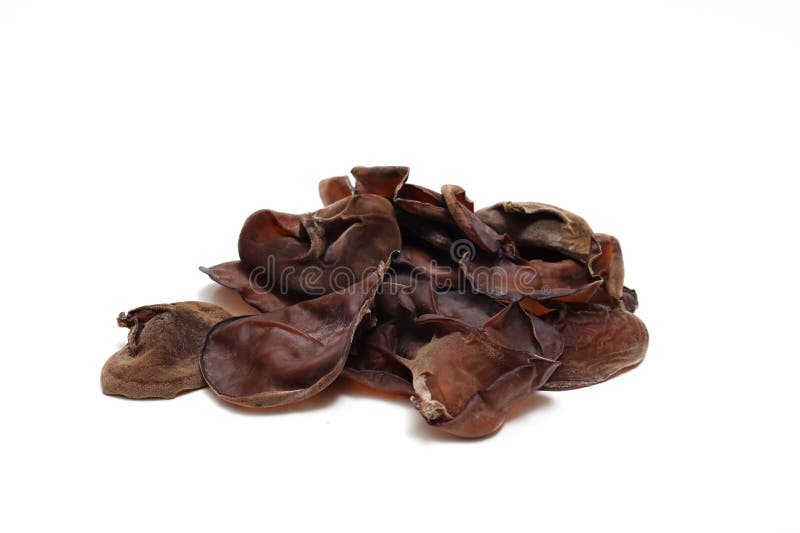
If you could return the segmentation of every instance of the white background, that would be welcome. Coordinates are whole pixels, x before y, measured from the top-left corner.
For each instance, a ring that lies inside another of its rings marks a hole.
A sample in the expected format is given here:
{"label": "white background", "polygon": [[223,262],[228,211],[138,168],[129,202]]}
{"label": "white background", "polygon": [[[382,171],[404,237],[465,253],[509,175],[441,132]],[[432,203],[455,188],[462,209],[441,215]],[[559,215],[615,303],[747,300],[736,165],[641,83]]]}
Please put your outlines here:
{"label": "white background", "polygon": [[[770,531],[800,527],[798,450],[797,195],[792,186],[800,176],[800,11],[796,2],[622,2],[472,3],[284,2],[51,2],[0,2],[0,164],[2,235],[2,453],[0,530],[303,531],[716,530]],[[204,389],[169,401],[128,401],[101,395],[100,366],[126,339],[115,323],[117,312],[144,304],[199,299],[237,304],[196,269],[236,257],[237,232],[248,213],[262,207],[300,213],[318,208],[317,179],[345,173],[356,164],[408,164],[414,181],[434,188],[453,182],[463,185],[479,207],[504,199],[546,201],[574,211],[623,242],[629,285],[637,289],[652,342],[644,365],[606,384],[571,392],[539,394],[518,408],[499,434],[477,442],[453,440],[428,429],[406,399],[384,397],[342,382],[298,406],[253,415],[225,406]]]}

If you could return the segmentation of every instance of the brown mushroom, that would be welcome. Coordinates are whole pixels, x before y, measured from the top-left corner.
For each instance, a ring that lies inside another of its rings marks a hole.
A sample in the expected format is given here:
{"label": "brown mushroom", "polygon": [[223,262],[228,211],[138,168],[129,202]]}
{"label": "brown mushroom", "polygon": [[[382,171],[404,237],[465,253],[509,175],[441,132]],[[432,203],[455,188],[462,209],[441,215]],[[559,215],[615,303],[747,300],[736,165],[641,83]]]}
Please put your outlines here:
{"label": "brown mushroom", "polygon": [[584,219],[566,210],[546,204],[531,202],[502,202],[476,212],[476,216],[497,232],[508,234],[520,250],[522,257],[532,257],[527,255],[525,249],[529,249],[534,257],[536,248],[542,248],[546,250],[553,250],[586,263],[591,255],[597,251],[593,241],[593,231]]}
{"label": "brown mushroom", "polygon": [[238,291],[247,302],[263,311],[270,311],[337,290],[343,289],[359,280],[379,262],[401,246],[400,232],[391,203],[383,197],[372,194],[360,194],[343,198],[315,212],[302,215],[287,214],[269,210],[261,210],[251,215],[244,224],[239,239],[240,260],[200,269],[215,281]]}
{"label": "brown mushroom", "polygon": [[208,384],[218,397],[228,402],[249,407],[267,407],[293,403],[317,394],[336,379],[344,366],[356,328],[370,309],[384,274],[385,264],[381,263],[360,281],[340,292],[334,292],[268,313],[234,318],[221,322],[208,334],[201,358],[201,370]]}
{"label": "brown mushroom", "polygon": [[403,339],[397,343],[395,360],[411,370],[414,393],[411,401],[429,424],[447,432],[462,437],[481,437],[495,432],[503,423],[510,408],[515,402],[541,387],[557,367],[561,349],[560,338],[552,327],[526,313],[516,304],[511,304],[478,328],[471,327],[461,321],[437,315],[422,316],[415,323],[415,328],[404,333],[413,340]]}
{"label": "brown mushroom", "polygon": [[206,335],[215,324],[231,316],[228,312],[217,306],[200,302],[181,302],[179,303],[151,305],[140,307],[119,315],[117,321],[119,326],[129,328],[127,344],[108,359],[101,371],[101,385],[104,393],[138,399],[145,398],[171,398],[184,391],[197,389],[206,386],[200,371],[199,361],[201,349]]}
{"label": "brown mushroom", "polygon": [[544,390],[566,390],[584,387],[602,382],[615,376],[624,370],[637,365],[643,360],[649,340],[648,332],[641,320],[621,307],[611,307],[597,304],[579,305],[575,304],[565,308],[564,316],[555,323],[563,338],[564,348],[560,361],[561,365],[542,388]]}

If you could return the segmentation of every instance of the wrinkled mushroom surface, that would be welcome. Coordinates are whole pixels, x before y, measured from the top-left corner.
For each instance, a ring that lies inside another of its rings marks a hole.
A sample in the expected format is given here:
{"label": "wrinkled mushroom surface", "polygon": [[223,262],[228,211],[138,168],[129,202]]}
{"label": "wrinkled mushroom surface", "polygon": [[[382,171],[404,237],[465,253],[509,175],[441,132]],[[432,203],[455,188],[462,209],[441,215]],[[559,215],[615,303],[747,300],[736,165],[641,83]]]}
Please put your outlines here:
{"label": "wrinkled mushroom surface", "polygon": [[120,314],[117,320],[119,326],[129,328],[127,344],[107,360],[101,372],[101,385],[104,393],[138,399],[145,398],[171,398],[184,391],[197,389],[205,386],[199,367],[200,352],[207,333],[215,324],[230,317],[229,313],[220,307],[202,302],[180,302],[176,303],[143,306]]}
{"label": "wrinkled mushroom surface", "polygon": [[593,231],[586,221],[578,215],[554,206],[533,202],[504,202],[479,210],[475,215],[497,232],[508,234],[520,249],[528,248],[533,249],[538,248],[562,253],[585,262],[593,253]]}
{"label": "wrinkled mushroom surface", "polygon": [[401,236],[392,205],[385,197],[367,193],[342,197],[323,208],[312,213],[297,215],[268,210],[257,211],[246,220],[239,237],[239,260],[201,269],[215,281],[240,293],[245,301],[262,311],[270,311],[348,287],[360,279],[390,254],[401,247]]}
{"label": "wrinkled mushroom surface", "polygon": [[556,368],[562,347],[560,338],[552,326],[526,314],[517,304],[511,304],[480,325],[472,326],[464,321],[436,314],[424,314],[404,326],[398,321],[392,326],[380,328],[360,348],[367,354],[378,354],[408,369],[405,377],[395,368],[383,369],[383,383],[391,382],[384,376],[391,375],[397,380],[410,377],[413,403],[428,424],[460,437],[478,437],[488,435],[499,429],[513,403],[541,387]]}
{"label": "wrinkled mushroom surface", "polygon": [[602,382],[640,363],[644,357],[649,340],[648,332],[643,323],[638,317],[622,308],[595,304],[570,306],[560,320],[555,325],[563,337],[564,349],[560,360],[561,365],[542,388],[544,390],[565,390],[584,387]]}

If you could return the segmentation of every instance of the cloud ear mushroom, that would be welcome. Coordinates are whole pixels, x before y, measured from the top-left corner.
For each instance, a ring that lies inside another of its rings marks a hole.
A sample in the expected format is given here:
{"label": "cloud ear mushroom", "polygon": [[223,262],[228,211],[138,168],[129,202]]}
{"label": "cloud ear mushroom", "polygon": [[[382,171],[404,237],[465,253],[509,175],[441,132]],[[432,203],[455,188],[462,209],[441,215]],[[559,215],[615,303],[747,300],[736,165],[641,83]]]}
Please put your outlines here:
{"label": "cloud ear mushroom", "polygon": [[[557,251],[567,256],[586,262],[593,253],[592,239],[593,231],[587,222],[578,215],[554,206],[532,202],[503,202],[480,210],[475,214],[485,223],[499,233],[507,233],[522,251],[525,248],[543,248]],[[525,255],[524,250],[520,254]]]}
{"label": "cloud ear mushroom", "polygon": [[340,292],[334,292],[268,313],[234,318],[224,321],[211,330],[206,340],[201,357],[201,367],[204,378],[215,394],[225,401],[246,407],[268,407],[293,403],[315,395],[333,382],[340,374],[345,364],[356,328],[372,306],[376,292],[382,281],[385,265],[381,264],[360,281]]}
{"label": "cloud ear mushroom", "polygon": [[565,312],[563,317],[555,324],[563,338],[564,348],[559,367],[548,382],[541,388],[545,390],[566,390],[590,386],[610,379],[624,370],[635,366],[641,362],[644,357],[649,339],[648,331],[640,319],[620,306],[611,307],[596,304],[570,306]]}
{"label": "cloud ear mushroom", "polygon": [[181,392],[205,387],[200,371],[199,362],[202,345],[209,330],[217,323],[231,316],[228,312],[217,306],[200,302],[180,302],[180,303],[143,306],[119,315],[117,319],[119,326],[129,328],[127,344],[107,360],[101,372],[101,383],[103,392],[110,395],[118,395],[136,399],[147,398],[172,398]]}
{"label": "cloud ear mushroom", "polygon": [[[410,371],[413,391],[412,401],[428,424],[456,436],[472,438],[485,436],[498,430],[504,421],[509,409],[515,402],[541,387],[558,366],[557,359],[562,348],[558,334],[551,326],[534,317],[530,317],[516,304],[510,304],[480,326],[472,326],[464,321],[437,314],[421,315],[410,324],[395,327],[396,338],[387,342],[387,336],[378,336],[367,348],[387,355]],[[400,376],[395,369],[391,375]]]}
{"label": "cloud ear mushroom", "polygon": [[320,193],[326,203],[332,200],[329,205],[311,213],[297,215],[264,209],[250,215],[241,229],[238,244],[240,260],[223,263],[201,270],[217,283],[237,291],[247,303],[264,312],[275,310],[346,287],[359,279],[379,262],[401,247],[401,236],[392,205],[386,198],[373,194],[346,194],[345,178],[331,178],[320,183]]}

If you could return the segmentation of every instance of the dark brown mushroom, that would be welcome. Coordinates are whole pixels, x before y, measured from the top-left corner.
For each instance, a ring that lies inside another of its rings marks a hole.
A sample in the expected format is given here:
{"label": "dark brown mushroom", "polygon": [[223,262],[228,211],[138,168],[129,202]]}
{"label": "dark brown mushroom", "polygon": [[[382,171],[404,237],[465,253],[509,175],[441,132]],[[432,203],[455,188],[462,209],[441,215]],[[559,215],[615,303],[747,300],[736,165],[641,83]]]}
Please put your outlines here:
{"label": "dark brown mushroom", "polygon": [[474,228],[470,239],[482,239],[484,243],[474,257],[462,258],[461,265],[467,278],[476,289],[493,297],[524,302],[524,307],[539,314],[550,312],[547,302],[576,303],[601,303],[616,307],[622,297],[624,269],[619,241],[610,235],[592,233],[591,229],[583,219],[567,211],[543,204],[506,202],[479,212],[480,220],[487,225],[508,232],[504,237],[510,237],[516,246],[499,251],[497,246],[486,246],[498,242],[498,238],[483,229],[469,217],[469,213],[462,208],[465,223]]}
{"label": "dark brown mushroom", "polygon": [[477,328],[502,309],[503,305],[490,298],[457,286],[441,289],[432,279],[419,271],[394,272],[385,280],[376,300],[372,324],[365,324],[359,331],[345,369],[345,375],[363,384],[387,393],[411,393],[411,373],[394,359],[400,344],[407,345],[414,337],[413,332],[417,320],[424,316],[440,316],[461,322],[467,326]]}
{"label": "dark brown mushroom", "polygon": [[415,342],[398,342],[395,360],[411,370],[414,392],[412,402],[428,423],[451,434],[463,437],[481,437],[495,432],[503,423],[510,408],[515,402],[541,387],[557,367],[561,348],[560,337],[550,326],[526,313],[516,304],[511,304],[478,328],[473,328],[460,321],[437,315],[422,316],[415,322],[415,329],[405,334],[415,336]]}
{"label": "dark brown mushroom", "polygon": [[201,349],[207,333],[217,323],[231,316],[228,312],[217,306],[200,302],[181,302],[179,303],[151,305],[140,307],[119,315],[117,321],[119,326],[129,328],[127,344],[108,359],[101,371],[101,385],[104,393],[138,399],[145,398],[173,398],[180,392],[197,389],[206,386],[200,371],[199,361]]}
{"label": "dark brown mushroom", "polygon": [[287,214],[269,210],[261,210],[251,215],[244,224],[239,239],[239,252],[241,261],[225,263],[202,270],[215,281],[238,291],[247,302],[263,311],[275,310],[287,305],[345,288],[359,280],[379,262],[401,246],[400,232],[391,203],[383,197],[372,194],[360,194],[345,197],[315,212],[302,215]]}
{"label": "dark brown mushroom", "polygon": [[648,332],[642,321],[633,314],[620,307],[611,307],[597,304],[577,305],[566,306],[563,317],[555,323],[563,338],[564,348],[560,361],[561,365],[542,388],[544,390],[566,390],[584,387],[602,382],[615,376],[624,370],[637,365],[643,360],[649,340]]}
{"label": "dark brown mushroom", "polygon": [[[596,251],[596,247],[593,243],[593,231],[584,219],[570,212],[554,206],[532,202],[502,202],[476,212],[476,216],[497,232],[508,234],[520,250],[521,257],[535,258],[535,248],[554,250],[585,263]],[[530,256],[525,253],[526,248],[533,252]]]}
{"label": "dark brown mushroom", "polygon": [[376,292],[381,283],[386,265],[382,262],[360,281],[340,292],[334,292],[268,313],[234,318],[222,322],[212,329],[206,340],[201,357],[201,370],[209,386],[221,399],[238,405],[252,407],[267,407],[293,403],[317,394],[337,378],[344,366],[356,328],[372,306]]}
{"label": "dark brown mushroom", "polygon": [[505,306],[484,295],[459,288],[442,291],[426,276],[400,273],[385,281],[373,312],[375,324],[362,328],[347,363],[345,376],[387,393],[400,394],[413,393],[413,403],[431,425],[456,435],[468,437],[484,436],[498,429],[512,403],[541,386],[553,370],[563,347],[560,334],[553,326],[527,313],[517,304]]}

